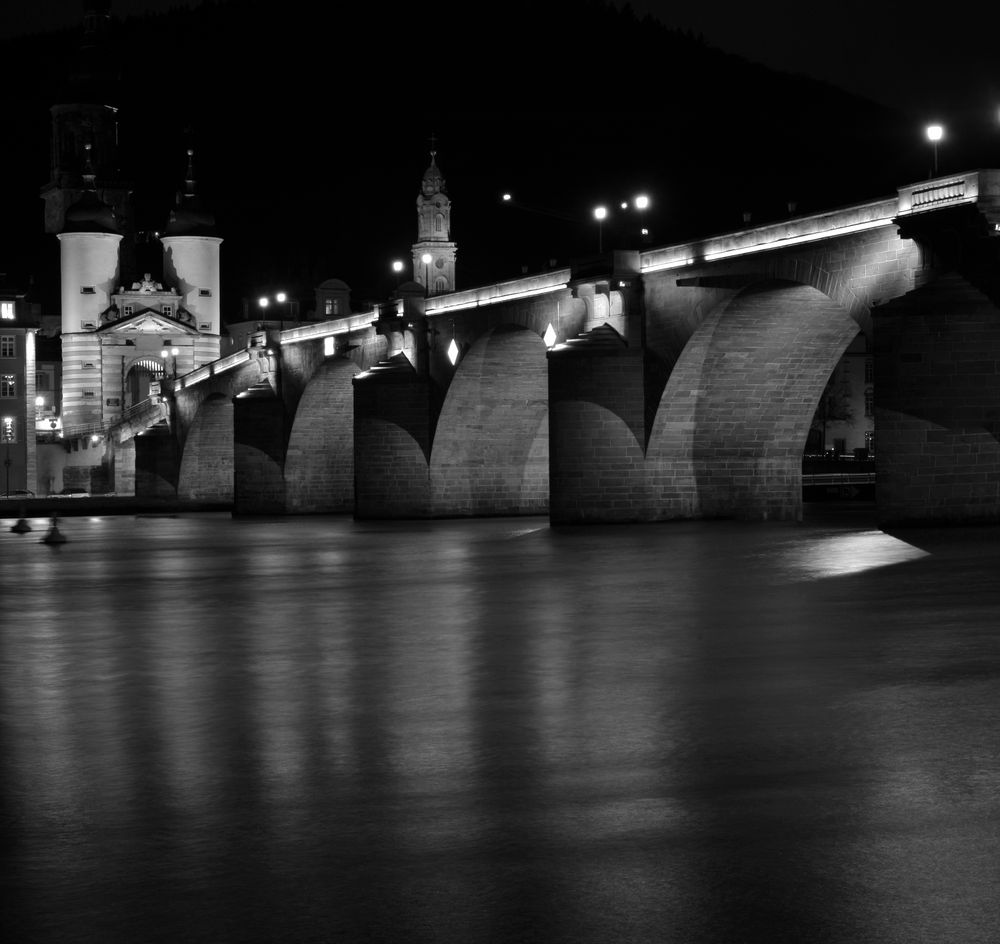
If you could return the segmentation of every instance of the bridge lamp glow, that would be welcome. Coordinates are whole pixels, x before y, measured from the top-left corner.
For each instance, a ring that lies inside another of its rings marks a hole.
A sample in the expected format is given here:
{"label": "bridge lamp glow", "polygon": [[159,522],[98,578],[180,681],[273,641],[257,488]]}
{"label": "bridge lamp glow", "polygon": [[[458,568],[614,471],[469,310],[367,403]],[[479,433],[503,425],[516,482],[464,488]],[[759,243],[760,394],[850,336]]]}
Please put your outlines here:
{"label": "bridge lamp glow", "polygon": [[287,298],[286,292],[279,292],[275,295],[277,303],[284,303]]}
{"label": "bridge lamp glow", "polygon": [[266,297],[260,297],[258,300],[258,304],[260,308],[266,309],[269,305],[269,299]]}
{"label": "bridge lamp glow", "polygon": [[599,252],[603,252],[603,222],[607,215],[607,208],[604,206],[596,206],[593,211],[594,218],[598,221],[599,247]]}
{"label": "bridge lamp glow", "polygon": [[551,323],[549,323],[544,333],[543,338],[546,348],[550,349],[555,345],[557,338],[556,333]]}
{"label": "bridge lamp glow", "polygon": [[928,139],[932,144],[933,150],[933,174],[935,177],[938,173],[938,144],[943,138],[944,130],[942,126],[937,124],[926,126],[926,135]]}
{"label": "bridge lamp glow", "polygon": [[641,211],[648,208],[650,202],[648,196],[644,195],[639,195],[634,200],[635,208]]}

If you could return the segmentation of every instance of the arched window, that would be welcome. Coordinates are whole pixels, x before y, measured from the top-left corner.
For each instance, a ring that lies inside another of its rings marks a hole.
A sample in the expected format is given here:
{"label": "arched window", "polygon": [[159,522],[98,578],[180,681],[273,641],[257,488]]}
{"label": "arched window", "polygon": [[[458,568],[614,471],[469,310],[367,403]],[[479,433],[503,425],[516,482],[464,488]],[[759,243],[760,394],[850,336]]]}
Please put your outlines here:
{"label": "arched window", "polygon": [[434,293],[440,293],[447,292],[449,288],[448,281],[444,276],[437,276],[434,281]]}
{"label": "arched window", "polygon": [[444,232],[444,218],[443,214],[436,214],[435,219],[434,228],[436,233],[440,233]]}

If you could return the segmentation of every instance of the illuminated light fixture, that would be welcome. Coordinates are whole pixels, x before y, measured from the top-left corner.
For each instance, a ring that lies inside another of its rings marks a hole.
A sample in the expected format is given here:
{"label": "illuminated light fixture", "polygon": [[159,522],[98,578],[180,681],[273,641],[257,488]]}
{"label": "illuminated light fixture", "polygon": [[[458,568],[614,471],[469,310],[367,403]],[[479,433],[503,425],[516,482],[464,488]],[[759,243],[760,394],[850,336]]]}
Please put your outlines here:
{"label": "illuminated light fixture", "polygon": [[926,135],[928,139],[932,144],[933,150],[933,176],[938,175],[938,143],[943,139],[944,130],[941,125],[935,124],[926,127]]}
{"label": "illuminated light fixture", "polygon": [[648,228],[644,227],[641,230],[641,235],[645,236],[649,235],[649,231]]}
{"label": "illuminated light fixture", "polygon": [[544,333],[543,338],[546,347],[550,349],[555,345],[557,338],[556,332],[551,323],[549,323]]}
{"label": "illuminated light fixture", "polygon": [[643,210],[649,207],[649,197],[645,195],[639,195],[634,200],[634,204],[637,209]]}
{"label": "illuminated light fixture", "polygon": [[450,343],[447,352],[448,358],[452,365],[455,365],[458,359],[459,353],[459,349],[454,337]]}
{"label": "illuminated light fixture", "polygon": [[622,201],[620,205],[621,209],[623,210],[627,210],[628,208],[628,202],[626,201]]}
{"label": "illuminated light fixture", "polygon": [[398,260],[394,260],[391,265],[392,271],[396,273],[402,272],[404,265],[402,261]]}
{"label": "illuminated light fixture", "polygon": [[502,201],[506,202],[510,202],[512,199],[512,195],[509,193],[504,193],[502,196]]}
{"label": "illuminated light fixture", "polygon": [[[820,232],[810,233],[792,237],[776,236],[751,246],[705,253],[701,260],[706,262],[737,257],[777,249],[784,249],[789,247],[866,231],[891,225],[891,219],[883,218],[863,222]],[[645,273],[681,267],[694,264],[694,257],[686,257],[659,263],[654,263],[642,266],[641,271]]]}
{"label": "illuminated light fixture", "polygon": [[179,353],[179,349],[176,347],[172,347],[170,351],[171,355],[176,357]]}
{"label": "illuminated light fixture", "polygon": [[567,287],[567,283],[560,283],[555,285],[546,286],[541,288],[493,296],[483,299],[477,299],[452,305],[430,308],[426,312],[428,316],[486,306],[540,295],[562,290]]}
{"label": "illuminated light fixture", "polygon": [[259,307],[266,309],[269,305],[269,299],[266,297],[260,297],[258,300]]}
{"label": "illuminated light fixture", "polygon": [[45,398],[42,396],[36,396],[35,403],[36,407],[44,406],[45,402]]}
{"label": "illuminated light fixture", "polygon": [[603,253],[603,222],[607,215],[607,209],[603,206],[599,206],[594,208],[593,212],[594,218],[598,221],[599,253]]}
{"label": "illuminated light fixture", "polygon": [[92,443],[96,443],[100,441],[100,436],[97,434],[92,434],[91,439]]}
{"label": "illuminated light fixture", "polygon": [[278,292],[276,295],[276,301],[279,303],[285,303],[287,296],[285,292]]}

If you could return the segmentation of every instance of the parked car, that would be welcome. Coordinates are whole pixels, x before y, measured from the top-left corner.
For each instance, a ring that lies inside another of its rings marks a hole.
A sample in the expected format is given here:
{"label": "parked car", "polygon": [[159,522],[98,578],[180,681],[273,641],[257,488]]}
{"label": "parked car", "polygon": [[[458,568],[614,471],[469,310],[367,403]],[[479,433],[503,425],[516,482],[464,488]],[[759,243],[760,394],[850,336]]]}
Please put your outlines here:
{"label": "parked car", "polygon": [[68,486],[60,490],[59,495],[77,497],[87,497],[90,495],[85,488]]}
{"label": "parked car", "polygon": [[14,489],[9,492],[6,497],[35,497],[35,493],[33,491],[25,489]]}

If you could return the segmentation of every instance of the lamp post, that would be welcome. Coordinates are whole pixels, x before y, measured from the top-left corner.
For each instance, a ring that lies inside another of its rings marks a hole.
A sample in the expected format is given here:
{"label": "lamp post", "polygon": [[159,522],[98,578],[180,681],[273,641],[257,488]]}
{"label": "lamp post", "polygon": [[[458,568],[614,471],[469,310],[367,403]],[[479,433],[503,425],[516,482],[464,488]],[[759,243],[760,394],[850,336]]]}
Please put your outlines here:
{"label": "lamp post", "polygon": [[166,371],[166,360],[169,355],[171,360],[170,365],[170,375],[172,379],[176,379],[176,359],[179,353],[179,349],[175,346],[168,348],[164,347],[161,351],[161,356],[164,360],[165,369]]}
{"label": "lamp post", "polygon": [[429,296],[429,266],[432,260],[432,256],[428,252],[421,255],[421,261],[424,266],[424,273],[425,277],[424,281],[425,293],[425,298]]}
{"label": "lamp post", "polygon": [[932,144],[933,152],[933,171],[931,176],[937,176],[938,172],[938,142],[942,140],[943,136],[943,126],[936,124],[927,126],[926,131],[926,135],[928,139]]}
{"label": "lamp post", "polygon": [[599,245],[599,253],[603,253],[603,222],[607,215],[607,209],[603,206],[599,206],[593,209],[594,218],[598,221]]}
{"label": "lamp post", "polygon": [[649,206],[650,201],[648,195],[640,194],[634,198],[634,205],[639,214],[640,232],[640,241],[647,244],[649,240],[649,233],[644,224],[644,220],[643,216],[644,212]]}

